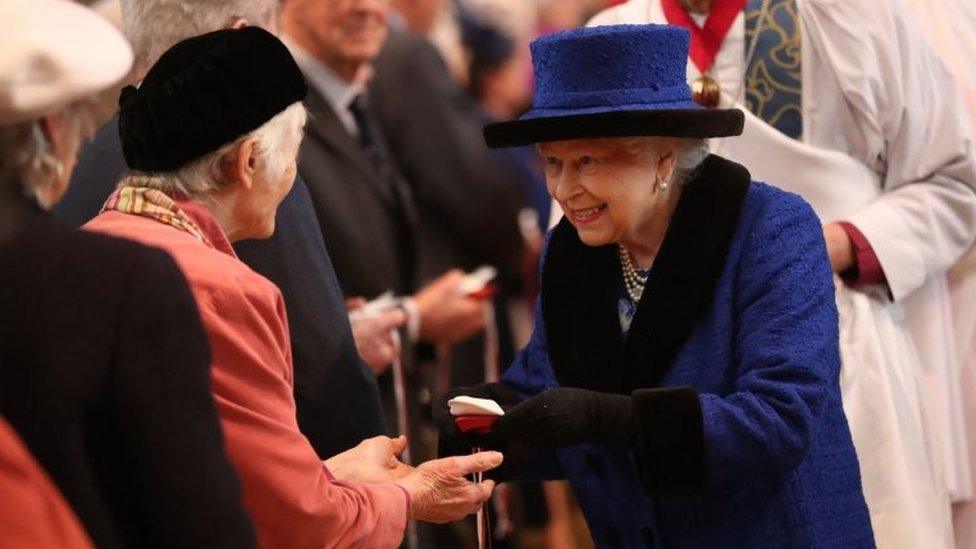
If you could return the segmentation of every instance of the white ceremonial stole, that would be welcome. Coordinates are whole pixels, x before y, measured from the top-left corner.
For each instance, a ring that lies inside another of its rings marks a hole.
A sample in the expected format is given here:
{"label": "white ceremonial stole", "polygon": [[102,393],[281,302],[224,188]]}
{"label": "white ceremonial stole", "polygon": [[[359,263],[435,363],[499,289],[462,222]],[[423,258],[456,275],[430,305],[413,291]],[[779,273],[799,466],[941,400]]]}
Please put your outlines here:
{"label": "white ceremonial stole", "polygon": [[[956,501],[972,500],[976,492],[974,473],[976,469],[976,305],[976,244],[948,273],[948,281],[956,358],[958,366],[958,381],[955,385],[962,398],[964,410],[963,417],[953,418],[954,442],[964,443],[954,447],[954,467],[949,470],[949,486]],[[976,4],[971,0],[908,0],[907,3],[924,35],[950,71],[961,89],[963,101],[969,113],[974,142],[976,142],[976,66],[973,61],[976,57]],[[957,508],[957,545],[976,548],[976,501],[969,501],[967,516],[961,516]],[[959,538],[961,531],[967,531],[965,539]]]}
{"label": "white ceremonial stole", "polygon": [[814,147],[788,137],[756,117],[740,104],[734,104],[744,112],[745,121],[742,135],[728,138],[713,139],[709,142],[713,153],[746,166],[755,180],[773,184],[782,189],[799,194],[810,204],[823,222],[838,221],[868,204],[881,194],[878,174],[859,161],[842,152]]}

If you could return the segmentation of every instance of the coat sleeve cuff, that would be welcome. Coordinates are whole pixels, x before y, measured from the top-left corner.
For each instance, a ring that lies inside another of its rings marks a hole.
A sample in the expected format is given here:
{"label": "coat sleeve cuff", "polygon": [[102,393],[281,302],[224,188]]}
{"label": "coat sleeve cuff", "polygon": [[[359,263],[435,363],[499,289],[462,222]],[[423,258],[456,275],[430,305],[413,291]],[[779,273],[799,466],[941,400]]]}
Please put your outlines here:
{"label": "coat sleeve cuff", "polygon": [[851,242],[855,256],[855,265],[850,269],[840,274],[841,278],[850,286],[855,288],[867,285],[878,285],[887,283],[886,276],[879,260],[870,243],[861,231],[851,223],[845,221],[839,223]]}
{"label": "coat sleeve cuff", "polygon": [[638,469],[645,492],[651,497],[694,494],[704,491],[704,434],[701,405],[697,391],[690,387],[641,389],[634,392],[634,424],[636,441],[635,450]]}

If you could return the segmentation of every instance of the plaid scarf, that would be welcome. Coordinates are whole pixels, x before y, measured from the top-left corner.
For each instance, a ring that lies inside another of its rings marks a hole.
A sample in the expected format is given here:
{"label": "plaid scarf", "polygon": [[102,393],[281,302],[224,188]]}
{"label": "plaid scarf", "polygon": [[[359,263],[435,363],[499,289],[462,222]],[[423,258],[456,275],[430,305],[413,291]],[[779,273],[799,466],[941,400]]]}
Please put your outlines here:
{"label": "plaid scarf", "polygon": [[101,211],[114,211],[153,219],[190,234],[211,248],[216,247],[196,222],[192,220],[175,200],[160,190],[144,187],[131,187],[127,186],[116,190],[106,201]]}

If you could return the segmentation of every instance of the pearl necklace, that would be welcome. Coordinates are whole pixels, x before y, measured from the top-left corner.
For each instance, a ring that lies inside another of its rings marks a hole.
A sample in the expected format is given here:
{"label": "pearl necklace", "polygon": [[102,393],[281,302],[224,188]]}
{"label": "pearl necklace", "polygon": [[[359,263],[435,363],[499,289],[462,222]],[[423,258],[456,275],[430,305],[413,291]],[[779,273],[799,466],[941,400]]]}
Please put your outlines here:
{"label": "pearl necklace", "polygon": [[629,252],[625,249],[623,245],[618,245],[618,250],[620,261],[621,269],[626,291],[632,302],[638,303],[643,293],[645,285],[647,280],[647,276],[641,275],[636,268]]}

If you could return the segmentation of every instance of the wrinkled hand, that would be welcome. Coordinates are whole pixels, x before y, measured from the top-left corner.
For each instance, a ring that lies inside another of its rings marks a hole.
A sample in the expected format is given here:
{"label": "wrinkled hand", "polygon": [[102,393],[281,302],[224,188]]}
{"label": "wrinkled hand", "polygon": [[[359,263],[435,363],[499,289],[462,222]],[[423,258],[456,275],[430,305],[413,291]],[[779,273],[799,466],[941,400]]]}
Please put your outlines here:
{"label": "wrinkled hand", "polygon": [[839,223],[827,223],[823,228],[829,259],[834,273],[841,273],[849,269],[855,265],[855,255],[853,245],[847,233]]}
{"label": "wrinkled hand", "polygon": [[456,521],[477,511],[483,503],[490,498],[494,485],[494,481],[488,480],[475,484],[465,477],[473,473],[487,471],[496,467],[503,462],[502,454],[495,452],[481,452],[476,454],[446,458],[429,461],[419,466],[411,473],[397,482],[401,486],[410,494],[411,507],[410,514],[412,519],[442,524]]}
{"label": "wrinkled hand", "polygon": [[393,482],[410,475],[413,469],[400,461],[399,456],[405,451],[407,444],[406,437],[402,436],[394,439],[384,436],[377,436],[363,441],[353,448],[326,460],[325,464],[333,475],[340,480],[362,482]]}
{"label": "wrinkled hand", "polygon": [[[407,315],[397,307],[373,314],[351,317],[350,322],[358,354],[363,361],[368,365],[375,375],[379,375],[386,371],[395,358],[400,354],[401,349],[394,331],[407,322]],[[362,298],[347,300],[347,308],[351,311],[361,308],[365,303]]]}
{"label": "wrinkled hand", "polygon": [[480,300],[470,298],[462,294],[460,287],[465,276],[463,272],[455,269],[448,272],[425,287],[413,296],[420,318],[420,336],[422,340],[431,343],[441,343],[452,344],[470,337],[484,328],[484,307],[489,305]]}
{"label": "wrinkled hand", "polygon": [[633,401],[631,396],[599,392],[575,388],[560,387],[547,390],[509,409],[494,427],[492,438],[510,443],[514,440],[536,447],[544,446],[550,449],[557,449],[578,443],[594,443],[622,449],[629,449],[633,443]]}

